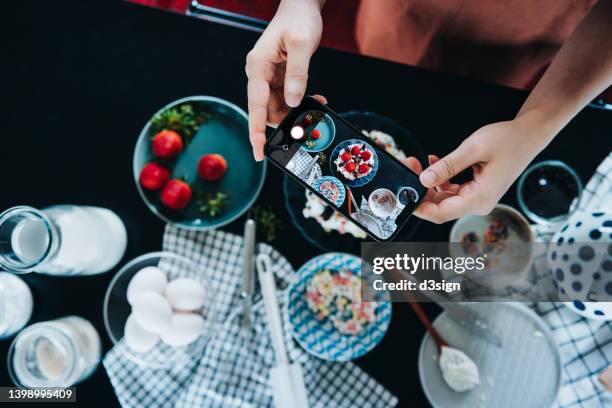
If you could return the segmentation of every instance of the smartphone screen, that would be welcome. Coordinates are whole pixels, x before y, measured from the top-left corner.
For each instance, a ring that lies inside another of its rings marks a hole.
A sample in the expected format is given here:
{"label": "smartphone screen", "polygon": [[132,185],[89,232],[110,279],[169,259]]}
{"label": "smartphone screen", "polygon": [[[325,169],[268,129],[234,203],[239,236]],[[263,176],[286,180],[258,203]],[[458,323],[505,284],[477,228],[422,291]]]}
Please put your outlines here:
{"label": "smartphone screen", "polygon": [[417,175],[327,107],[310,97],[306,97],[299,106],[293,109],[268,139],[265,149],[267,157],[275,164],[283,169],[299,182],[316,193],[335,209],[358,225],[376,240],[390,240],[408,219],[426,192]]}

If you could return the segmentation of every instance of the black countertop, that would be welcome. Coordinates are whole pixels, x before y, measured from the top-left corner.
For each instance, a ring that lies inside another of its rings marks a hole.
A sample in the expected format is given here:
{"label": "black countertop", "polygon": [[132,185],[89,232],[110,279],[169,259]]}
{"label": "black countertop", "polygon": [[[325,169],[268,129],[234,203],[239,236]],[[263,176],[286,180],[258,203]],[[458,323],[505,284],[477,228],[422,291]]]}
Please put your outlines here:
{"label": "black countertop", "polygon": [[[117,1],[66,0],[62,1],[16,1],[3,3],[0,27],[3,58],[0,64],[1,102],[0,210],[22,203],[38,207],[61,203],[87,204],[108,207],[119,214],[128,227],[129,245],[124,261],[161,247],[163,224],[142,203],[131,176],[132,153],[139,131],[153,112],[170,101],[187,95],[204,94],[221,97],[246,108],[245,56],[257,39],[257,34]],[[484,124],[512,118],[526,95],[520,91],[321,48],[311,63],[309,91],[326,94],[334,111],[371,110],[395,119],[413,132],[429,152],[442,155],[452,150],[462,139]],[[424,330],[407,305],[395,304],[391,328],[379,346],[357,362],[401,399],[401,406],[428,406],[418,380],[417,353]],[[33,274],[24,277],[36,296],[33,323],[76,313],[92,321],[102,335],[105,349],[111,347],[102,322],[102,298],[115,270],[100,276],[73,278],[51,277]],[[539,157],[561,159],[574,167],[585,182],[608,152],[612,129],[612,113],[586,108]],[[284,206],[280,187],[283,175],[271,165],[259,202],[271,206],[284,220],[283,241],[272,243],[297,267],[319,252],[294,230]],[[119,405],[102,365],[91,378],[78,386],[78,405],[107,407]],[[413,239],[420,241],[446,240],[451,225],[422,224]],[[11,385],[5,365],[0,370],[0,386]],[[514,185],[502,201],[516,206]],[[10,340],[0,341],[0,354],[4,360]],[[226,228],[241,233],[242,218]],[[425,305],[432,318],[438,311],[434,305]]]}

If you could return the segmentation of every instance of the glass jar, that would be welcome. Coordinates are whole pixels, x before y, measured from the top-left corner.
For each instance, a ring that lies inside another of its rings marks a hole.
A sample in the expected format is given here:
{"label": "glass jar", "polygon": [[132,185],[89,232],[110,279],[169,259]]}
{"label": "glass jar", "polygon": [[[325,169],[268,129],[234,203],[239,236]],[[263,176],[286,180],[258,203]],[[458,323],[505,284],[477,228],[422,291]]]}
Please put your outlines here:
{"label": "glass jar", "polygon": [[126,248],[127,236],[124,224],[115,213],[107,209],[89,206],[59,205],[40,210],[25,206],[14,207],[0,214],[0,267],[15,273],[22,273],[34,271],[47,274],[60,275],[91,275],[105,272],[113,268],[122,258]]}
{"label": "glass jar", "polygon": [[34,324],[28,327],[19,333],[11,345],[8,354],[8,365],[9,373],[15,385],[26,388],[41,387],[69,387],[86,379],[94,372],[101,358],[101,340],[94,326],[86,319],[76,316],[69,316],[60,319]]}
{"label": "glass jar", "polygon": [[31,317],[33,306],[33,300],[31,292],[26,283],[18,277],[12,274],[5,272],[0,272],[0,339],[4,339],[13,335],[23,328],[27,323]]}
{"label": "glass jar", "polygon": [[577,209],[583,189],[582,181],[574,170],[566,164],[557,160],[548,160],[531,165],[519,178],[517,190],[517,197],[520,209],[524,212],[529,219],[539,224],[553,227],[561,224]]}

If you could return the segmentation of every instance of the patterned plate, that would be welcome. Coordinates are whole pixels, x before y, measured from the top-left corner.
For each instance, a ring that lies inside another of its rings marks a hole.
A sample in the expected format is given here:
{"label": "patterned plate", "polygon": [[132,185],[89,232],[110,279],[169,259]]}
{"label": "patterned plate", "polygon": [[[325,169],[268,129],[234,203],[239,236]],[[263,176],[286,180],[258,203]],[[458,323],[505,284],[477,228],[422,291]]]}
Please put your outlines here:
{"label": "patterned plate", "polygon": [[[340,207],[343,203],[345,199],[346,195],[345,187],[337,178],[329,176],[325,176],[316,180],[312,185],[313,188],[331,202],[333,201],[336,206]],[[322,191],[322,185],[326,182],[330,182],[338,189],[339,193],[338,197],[335,200],[331,200],[326,193]]]}
{"label": "patterned plate", "polygon": [[378,302],[376,310],[377,320],[366,326],[364,331],[357,335],[340,334],[329,319],[317,320],[314,313],[308,307],[306,299],[306,286],[315,273],[323,269],[349,269],[356,275],[361,276],[361,258],[352,255],[341,253],[329,253],[315,257],[303,265],[297,272],[296,280],[291,284],[288,293],[288,313],[292,335],[296,340],[307,352],[321,359],[332,361],[349,361],[364,355],[375,347],[383,338],[388,328],[391,318],[392,307],[389,301]]}
{"label": "patterned plate", "polygon": [[[365,185],[373,179],[377,172],[379,163],[377,154],[373,147],[368,143],[358,139],[349,139],[338,144],[334,149],[330,157],[330,169],[332,174],[344,182],[351,187],[359,187]],[[336,168],[336,164],[334,162],[338,157],[341,150],[353,144],[365,144],[366,146],[372,153],[373,162],[371,171],[365,176],[351,180],[346,179]]]}

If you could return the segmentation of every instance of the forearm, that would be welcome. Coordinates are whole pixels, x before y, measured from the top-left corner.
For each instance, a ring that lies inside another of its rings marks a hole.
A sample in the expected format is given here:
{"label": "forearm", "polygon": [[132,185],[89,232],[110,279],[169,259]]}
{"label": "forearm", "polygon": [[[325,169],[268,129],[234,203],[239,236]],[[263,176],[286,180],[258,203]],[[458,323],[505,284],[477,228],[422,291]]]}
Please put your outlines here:
{"label": "forearm", "polygon": [[541,139],[533,142],[536,148],[543,149],[566,124],[585,106],[599,94],[612,84],[612,25],[612,0],[600,0],[582,22],[562,47],[542,78],[531,93],[517,115],[517,119],[531,126],[541,126]]}
{"label": "forearm", "polygon": [[290,6],[291,4],[296,2],[304,4],[310,4],[315,7],[320,11],[321,11],[326,1],[327,0],[282,0],[279,5],[279,7]]}

